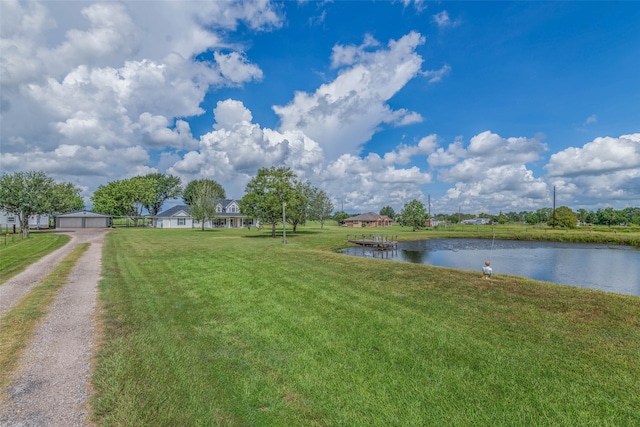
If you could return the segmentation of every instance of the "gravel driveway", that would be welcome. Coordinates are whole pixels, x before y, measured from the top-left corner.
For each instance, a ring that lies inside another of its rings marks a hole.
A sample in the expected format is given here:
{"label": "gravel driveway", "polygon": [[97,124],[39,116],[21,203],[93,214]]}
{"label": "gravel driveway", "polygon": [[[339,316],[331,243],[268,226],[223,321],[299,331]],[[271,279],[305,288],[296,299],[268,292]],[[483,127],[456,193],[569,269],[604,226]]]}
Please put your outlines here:
{"label": "gravel driveway", "polygon": [[95,340],[94,333],[98,282],[101,277],[101,256],[104,237],[108,230],[99,229],[61,231],[72,236],[71,242],[32,265],[26,270],[0,286],[0,316],[14,305],[49,273],[80,243],[89,242],[90,246],[74,268],[50,309],[49,313],[37,330],[33,339],[26,349],[17,372],[6,391],[7,400],[0,404],[0,427],[51,426],[85,426],[89,424],[86,419],[88,412],[87,404],[90,392],[91,358]]}

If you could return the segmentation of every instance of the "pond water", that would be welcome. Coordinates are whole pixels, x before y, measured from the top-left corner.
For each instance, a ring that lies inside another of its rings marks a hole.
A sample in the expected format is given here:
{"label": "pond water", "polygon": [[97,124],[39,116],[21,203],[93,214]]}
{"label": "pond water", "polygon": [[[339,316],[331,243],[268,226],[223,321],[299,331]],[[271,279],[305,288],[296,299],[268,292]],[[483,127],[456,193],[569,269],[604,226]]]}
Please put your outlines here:
{"label": "pond water", "polygon": [[540,242],[480,239],[431,239],[398,243],[398,251],[381,251],[358,247],[348,248],[340,252],[350,255],[381,258],[462,269],[480,271],[486,260],[490,260],[494,275],[505,274],[527,277],[533,279],[618,293],[640,296],[640,249],[626,246],[599,244],[584,244],[553,242]]}

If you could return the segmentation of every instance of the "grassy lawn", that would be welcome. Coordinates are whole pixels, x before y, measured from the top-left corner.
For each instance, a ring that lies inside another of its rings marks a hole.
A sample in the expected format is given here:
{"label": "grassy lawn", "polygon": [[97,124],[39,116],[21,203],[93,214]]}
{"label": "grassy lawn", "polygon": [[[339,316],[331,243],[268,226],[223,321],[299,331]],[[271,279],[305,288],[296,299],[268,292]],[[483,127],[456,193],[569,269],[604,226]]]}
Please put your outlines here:
{"label": "grassy lawn", "polygon": [[[269,237],[269,230],[182,230],[116,229],[106,237],[103,258],[105,277],[101,284],[102,327],[105,333],[94,376],[93,417],[98,425],[139,426],[298,426],[525,425],[556,426],[640,425],[640,298],[562,286],[503,275],[487,282],[478,273],[383,260],[348,257],[333,252],[354,229],[303,227],[296,236],[287,231],[288,245]],[[401,239],[443,236],[446,232],[426,231],[415,233],[395,227],[388,233],[399,234]],[[494,232],[482,230],[485,238]]]}
{"label": "grassy lawn", "polygon": [[23,239],[18,235],[8,235],[7,245],[4,244],[4,234],[0,243],[0,284],[4,283],[10,278],[23,271],[29,265],[37,261],[44,256],[65,245],[72,238],[67,235],[44,232],[31,232],[29,238]]}

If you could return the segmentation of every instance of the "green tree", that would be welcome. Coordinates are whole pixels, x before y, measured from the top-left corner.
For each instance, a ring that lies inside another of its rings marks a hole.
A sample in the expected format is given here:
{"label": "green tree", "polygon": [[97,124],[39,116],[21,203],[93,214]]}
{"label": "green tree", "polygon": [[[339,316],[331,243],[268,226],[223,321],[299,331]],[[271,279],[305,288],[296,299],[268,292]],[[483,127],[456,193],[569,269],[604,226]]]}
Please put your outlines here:
{"label": "green tree", "polygon": [[525,217],[525,222],[529,224],[536,224],[540,223],[539,215],[537,213],[533,212],[528,212]]}
{"label": "green tree", "polygon": [[579,210],[578,208],[577,217],[578,219],[583,225],[588,222],[588,216],[589,212],[585,209],[584,208],[580,208]]}
{"label": "green tree", "polygon": [[29,231],[28,220],[33,215],[37,215],[49,213],[52,200],[52,195],[56,185],[53,179],[49,177],[42,171],[28,171],[9,174],[4,173],[0,178],[0,209],[6,212],[17,216],[20,226],[21,232],[28,238]]}
{"label": "green tree", "polygon": [[52,214],[83,210],[85,206],[83,199],[80,195],[81,189],[75,186],[71,183],[56,183],[53,189],[53,197],[51,203],[49,213]]}
{"label": "green tree", "polygon": [[508,222],[508,218],[500,210],[499,216],[498,214],[497,221],[498,223],[503,225],[507,223]]}
{"label": "green tree", "polygon": [[556,226],[567,228],[576,228],[578,219],[576,214],[572,210],[566,206],[562,206],[557,208],[555,213],[556,221]]}
{"label": "green tree", "polygon": [[309,202],[314,193],[315,189],[307,182],[296,181],[294,185],[295,190],[292,194],[292,196],[286,206],[286,221],[292,225],[294,234],[297,230],[297,226],[306,224],[307,217],[309,209]]}
{"label": "green tree", "polygon": [[333,219],[339,223],[352,216],[354,216],[342,211],[338,211],[333,215]]}
{"label": "green tree", "polygon": [[532,224],[536,224],[545,223],[549,222],[552,218],[553,212],[553,208],[541,208],[534,212],[530,212],[527,214],[525,219],[527,223]]}
{"label": "green tree", "polygon": [[141,176],[128,179],[112,181],[105,185],[100,185],[91,198],[94,210],[101,213],[116,216],[123,216],[131,218],[137,227],[138,221],[142,215],[142,211],[144,207],[152,204],[156,196],[153,186],[153,181],[146,177]]}
{"label": "green tree", "polygon": [[425,223],[428,218],[428,214],[424,204],[416,199],[415,199],[404,205],[404,207],[400,214],[402,219],[402,224],[404,225],[411,226],[413,231],[425,225]]}
{"label": "green tree", "polygon": [[282,167],[278,168],[273,167],[259,169],[256,176],[246,185],[245,194],[240,201],[240,209],[242,213],[262,223],[272,225],[272,237],[276,238],[276,226],[282,219],[283,207],[283,203],[295,205],[298,191],[296,190],[297,176],[288,168]]}
{"label": "green tree", "polygon": [[194,180],[189,182],[185,188],[182,193],[183,200],[185,204],[189,206],[193,203],[193,199],[196,194],[202,186],[204,182],[208,182],[206,185],[211,187],[211,191],[217,192],[219,199],[226,199],[226,194],[224,188],[220,184],[214,180],[210,179],[201,179],[199,180]]}
{"label": "green tree", "polygon": [[636,225],[640,225],[640,208],[636,207],[635,208],[631,207],[629,207],[624,209],[623,210],[622,212],[625,217],[627,223]]}
{"label": "green tree", "polygon": [[51,202],[46,213],[51,217],[58,213],[69,212],[83,210],[85,206],[83,199],[80,195],[81,189],[75,186],[71,183],[56,183],[53,188]]}
{"label": "green tree", "polygon": [[390,219],[394,220],[396,215],[394,209],[390,206],[387,205],[382,208],[379,213],[381,215],[385,215],[389,217]]}
{"label": "green tree", "polygon": [[166,200],[178,198],[182,194],[181,182],[181,178],[171,175],[166,175],[159,173],[153,173],[145,176],[150,182],[155,196],[152,201],[144,206],[150,215],[156,216],[161,210],[162,206]]}
{"label": "green tree", "polygon": [[193,219],[200,222],[202,231],[204,231],[206,221],[213,220],[216,216],[215,204],[217,200],[224,198],[224,191],[219,184],[212,180],[206,179],[189,182],[190,188],[188,210]]}
{"label": "green tree", "polygon": [[512,223],[516,223],[522,221],[523,216],[522,218],[521,214],[512,211],[505,214],[506,220],[506,222]]}
{"label": "green tree", "polygon": [[326,192],[317,188],[313,188],[313,191],[309,198],[309,207],[308,216],[310,220],[320,221],[322,230],[325,221],[330,218],[334,207],[333,203],[326,193]]}
{"label": "green tree", "polygon": [[599,209],[596,213],[596,223],[600,225],[606,225],[610,227],[616,225],[625,224],[626,220],[624,213],[620,211],[617,211],[610,207],[603,209]]}

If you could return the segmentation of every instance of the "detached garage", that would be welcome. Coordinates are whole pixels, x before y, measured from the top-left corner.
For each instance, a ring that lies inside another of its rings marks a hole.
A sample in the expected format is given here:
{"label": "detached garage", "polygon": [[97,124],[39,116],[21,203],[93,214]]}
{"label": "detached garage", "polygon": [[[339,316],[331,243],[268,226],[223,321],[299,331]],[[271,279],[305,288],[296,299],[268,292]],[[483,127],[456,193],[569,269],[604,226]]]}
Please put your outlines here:
{"label": "detached garage", "polygon": [[72,212],[64,214],[56,215],[55,220],[56,228],[107,228],[112,226],[112,216],[97,213],[85,210],[85,211]]}

